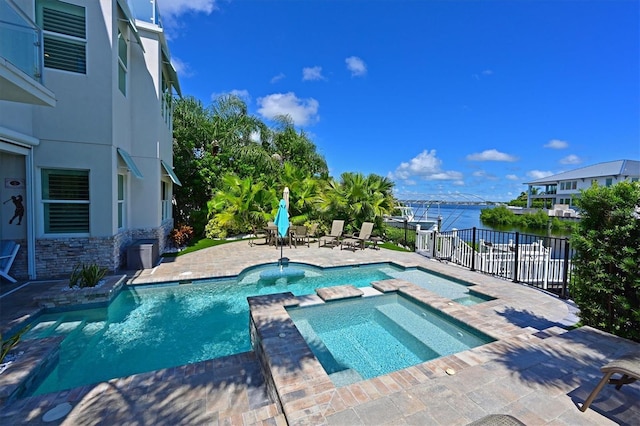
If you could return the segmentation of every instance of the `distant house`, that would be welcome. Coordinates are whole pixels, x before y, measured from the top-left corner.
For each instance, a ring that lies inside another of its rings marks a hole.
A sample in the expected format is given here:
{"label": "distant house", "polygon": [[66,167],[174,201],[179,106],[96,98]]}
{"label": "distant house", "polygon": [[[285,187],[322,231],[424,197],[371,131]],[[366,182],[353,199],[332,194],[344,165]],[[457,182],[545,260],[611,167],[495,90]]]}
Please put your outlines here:
{"label": "distant house", "polygon": [[574,205],[575,199],[579,197],[580,190],[589,188],[595,181],[601,186],[610,186],[623,180],[632,181],[640,181],[640,161],[634,160],[616,160],[618,161],[605,162],[557,174],[525,183],[528,187],[527,207],[531,207],[532,200],[543,199],[551,208],[555,205],[563,205],[571,209]]}
{"label": "distant house", "polygon": [[0,239],[16,241],[22,246],[12,269],[12,275],[24,279],[66,276],[79,262],[97,263],[113,271],[125,265],[127,248],[135,239],[155,239],[161,253],[172,225],[172,187],[181,183],[172,168],[172,101],[174,92],[180,95],[179,81],[171,62],[165,36],[155,0],[0,0]]}

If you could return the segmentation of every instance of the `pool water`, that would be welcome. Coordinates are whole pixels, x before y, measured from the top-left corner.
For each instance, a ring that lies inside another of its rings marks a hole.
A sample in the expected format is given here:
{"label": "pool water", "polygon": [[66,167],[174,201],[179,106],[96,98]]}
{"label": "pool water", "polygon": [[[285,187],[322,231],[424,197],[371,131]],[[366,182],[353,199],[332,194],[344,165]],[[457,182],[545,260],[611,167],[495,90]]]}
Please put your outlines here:
{"label": "pool water", "polygon": [[37,395],[71,388],[138,373],[182,365],[239,353],[251,350],[249,331],[249,310],[246,298],[254,295],[291,292],[295,295],[313,294],[316,288],[348,283],[358,287],[367,286],[373,281],[390,278],[375,265],[323,269],[305,265],[290,264],[289,269],[305,270],[304,277],[278,274],[260,278],[263,271],[279,271],[277,266],[269,265],[249,269],[235,278],[203,281],[184,285],[173,284],[129,287],[121,292],[108,307],[42,315],[23,338],[40,338],[57,335],[64,335],[57,366],[32,394]]}
{"label": "pool water", "polygon": [[288,309],[289,315],[334,383],[340,386],[375,377],[427,361],[473,348],[494,341],[490,337],[437,311],[396,294],[383,295]]}
{"label": "pool water", "polygon": [[[299,295],[313,294],[317,288],[348,284],[358,287],[369,286],[373,281],[402,277],[418,284],[428,273],[413,268],[407,276],[396,275],[406,270],[391,264],[378,264],[323,269],[306,265],[292,263],[281,271],[277,265],[265,265],[248,269],[236,277],[199,281],[189,284],[173,283],[128,287],[119,294],[108,307],[46,314],[39,317],[24,339],[64,335],[57,366],[31,394],[43,394],[143,372],[183,365],[251,350],[249,331],[249,310],[246,298],[250,296],[287,292]],[[453,281],[448,284],[467,289]]]}
{"label": "pool water", "polygon": [[381,267],[380,270],[390,276],[408,281],[461,304],[467,306],[491,300],[495,298],[468,289],[473,285],[467,283],[434,273],[428,272],[418,268],[397,269],[391,266]]}

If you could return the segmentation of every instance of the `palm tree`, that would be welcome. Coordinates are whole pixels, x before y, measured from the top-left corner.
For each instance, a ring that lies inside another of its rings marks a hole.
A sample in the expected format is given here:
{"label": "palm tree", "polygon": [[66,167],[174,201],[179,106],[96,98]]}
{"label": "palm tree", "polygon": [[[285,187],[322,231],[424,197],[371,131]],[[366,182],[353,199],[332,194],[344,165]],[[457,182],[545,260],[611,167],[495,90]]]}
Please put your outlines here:
{"label": "palm tree", "polygon": [[261,182],[253,182],[251,178],[242,179],[233,174],[228,174],[223,177],[223,188],[217,191],[213,198],[208,204],[209,215],[211,228],[219,228],[231,232],[251,232],[255,234],[256,230],[265,225],[275,214],[278,199],[272,190],[267,190]]}
{"label": "palm tree", "polygon": [[289,208],[290,221],[295,224],[302,224],[311,219],[314,209],[314,202],[319,190],[319,180],[307,174],[304,170],[293,165],[292,163],[286,162],[283,167],[280,178],[280,185],[284,190],[284,187],[288,187],[290,191]]}
{"label": "palm tree", "polygon": [[341,175],[341,181],[330,179],[324,187],[322,193],[318,198],[317,207],[324,214],[327,219],[338,218],[345,219],[351,229],[359,229],[363,222],[368,221],[375,222],[377,229],[381,227],[383,222],[382,217],[393,210],[393,198],[392,194],[393,184],[390,180],[374,174],[366,176],[360,173],[354,173],[346,172]]}

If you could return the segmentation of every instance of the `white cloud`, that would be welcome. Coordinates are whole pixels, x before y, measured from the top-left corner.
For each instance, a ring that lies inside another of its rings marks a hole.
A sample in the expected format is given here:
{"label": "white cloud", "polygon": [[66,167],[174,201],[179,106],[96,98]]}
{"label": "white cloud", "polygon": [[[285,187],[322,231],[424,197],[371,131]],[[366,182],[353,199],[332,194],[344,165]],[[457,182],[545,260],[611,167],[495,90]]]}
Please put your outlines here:
{"label": "white cloud", "polygon": [[477,170],[472,173],[472,176],[480,178],[482,178],[490,180],[495,180],[499,179],[495,175],[484,170]]}
{"label": "white cloud", "polygon": [[174,22],[176,18],[185,13],[204,13],[209,14],[216,9],[216,0],[168,0],[159,2],[159,7],[161,15],[164,19]]}
{"label": "white cloud", "polygon": [[318,66],[313,66],[315,67],[307,67],[303,68],[303,76],[302,80],[305,81],[321,80],[325,80],[326,79],[322,74],[322,67]]}
{"label": "white cloud", "polygon": [[480,74],[475,73],[471,76],[476,80],[480,80],[482,76],[483,77],[488,77],[493,75],[495,73],[491,70],[489,69],[485,69],[487,70],[483,70]]}
{"label": "white cloud", "polygon": [[277,75],[271,78],[270,83],[275,83],[285,78],[286,77],[284,73],[283,74],[282,72]]}
{"label": "white cloud", "polygon": [[236,89],[234,89],[228,92],[220,92],[212,93],[211,95],[211,99],[214,100],[218,99],[220,97],[232,95],[237,97],[248,103],[251,101],[251,97],[248,91],[243,89],[242,90]]}
{"label": "white cloud", "polygon": [[580,164],[582,163],[582,159],[575,155],[571,154],[561,159],[559,162],[564,165],[575,165]]}
{"label": "white cloud", "polygon": [[511,155],[504,153],[498,151],[494,149],[486,150],[480,153],[469,154],[466,158],[471,161],[493,161],[512,162],[517,161],[517,158]]}
{"label": "white cloud", "polygon": [[194,75],[194,72],[193,72],[188,64],[184,62],[180,59],[176,57],[172,57],[171,62],[177,73],[180,77],[188,78]]}
{"label": "white cloud", "polygon": [[527,176],[534,179],[539,179],[550,176],[554,174],[553,172],[549,171],[532,170],[532,171],[527,172]]}
{"label": "white cloud", "polygon": [[425,180],[451,180],[458,184],[462,184],[463,173],[455,171],[445,171],[441,170],[441,165],[442,161],[436,157],[436,150],[428,151],[426,150],[407,162],[403,162],[397,167],[396,171],[388,175],[393,179],[400,179],[406,181],[411,181],[415,178],[421,178]]}
{"label": "white cloud", "polygon": [[273,94],[257,99],[258,107],[259,105],[258,113],[268,119],[273,119],[280,115],[287,115],[291,117],[295,125],[302,126],[315,123],[319,120],[318,111],[319,105],[318,101],[312,98],[300,99],[294,93],[290,92],[285,94],[279,93]]}
{"label": "white cloud", "polygon": [[556,139],[553,139],[543,146],[546,148],[557,149],[563,149],[568,147],[569,145],[567,141],[560,140]]}
{"label": "white cloud", "polygon": [[356,56],[352,56],[345,59],[345,61],[347,68],[351,73],[352,77],[363,76],[367,73],[367,69],[366,65],[362,59]]}
{"label": "white cloud", "polygon": [[521,179],[516,175],[512,174],[511,174],[509,174],[505,176],[506,179],[516,181]]}

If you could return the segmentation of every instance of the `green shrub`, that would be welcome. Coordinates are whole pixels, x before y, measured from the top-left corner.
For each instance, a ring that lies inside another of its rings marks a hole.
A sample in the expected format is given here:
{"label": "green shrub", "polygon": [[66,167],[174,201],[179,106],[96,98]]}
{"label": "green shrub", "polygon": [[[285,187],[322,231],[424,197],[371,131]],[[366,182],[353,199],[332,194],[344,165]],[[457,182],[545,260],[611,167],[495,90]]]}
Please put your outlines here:
{"label": "green shrub", "polygon": [[410,228],[406,230],[406,241],[405,238],[405,232],[404,228],[398,228],[390,226],[385,226],[384,237],[386,241],[401,245],[404,247],[408,247],[412,250],[415,249],[416,231]]}
{"label": "green shrub", "polygon": [[484,223],[491,225],[510,225],[516,221],[516,215],[505,206],[497,206],[499,207],[492,208],[482,209],[480,215],[480,220]]}
{"label": "green shrub", "polygon": [[581,220],[571,239],[572,248],[576,251],[570,289],[571,296],[578,306],[582,323],[595,327],[616,335],[640,342],[640,269],[637,262],[640,257],[640,219],[637,210],[640,205],[640,183],[622,182],[610,187],[600,187],[596,185],[582,192],[577,204],[581,209]]}
{"label": "green shrub", "polygon": [[69,279],[69,288],[78,287],[82,288],[91,287],[95,287],[106,274],[107,268],[98,266],[97,264],[79,264],[74,267]]}

